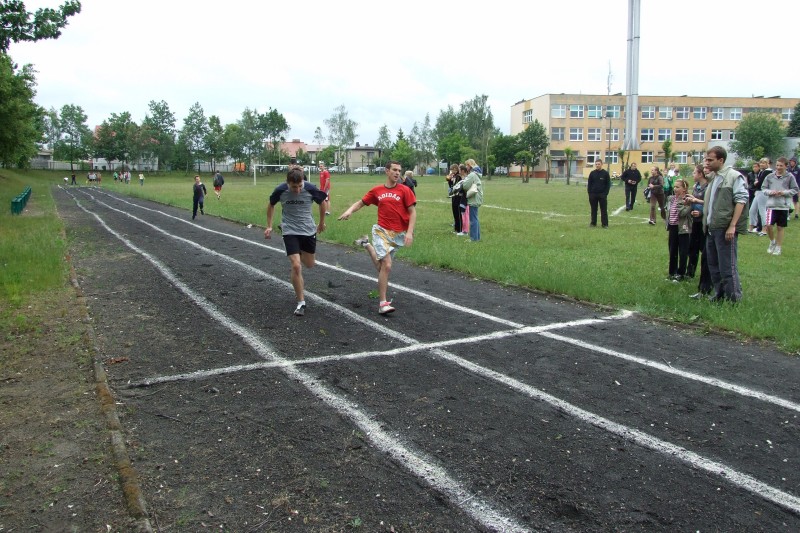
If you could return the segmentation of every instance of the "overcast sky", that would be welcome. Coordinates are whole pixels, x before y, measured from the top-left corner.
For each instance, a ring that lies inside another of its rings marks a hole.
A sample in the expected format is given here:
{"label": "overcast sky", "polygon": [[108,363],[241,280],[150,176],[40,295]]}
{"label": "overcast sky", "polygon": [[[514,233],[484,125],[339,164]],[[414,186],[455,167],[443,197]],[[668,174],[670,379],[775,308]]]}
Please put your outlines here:
{"label": "overcast sky", "polygon": [[[149,101],[166,101],[181,127],[189,108],[198,101],[207,116],[218,115],[224,125],[237,121],[246,107],[265,113],[271,106],[285,116],[291,129],[287,136],[312,143],[314,132],[342,104],[357,123],[357,142],[374,145],[380,125],[387,124],[393,137],[400,127],[407,133],[429,113],[433,125],[440,111],[482,94],[488,95],[497,127],[509,134],[511,106],[519,101],[550,93],[606,94],[610,64],[612,93],[625,92],[627,0],[563,0],[545,3],[496,0],[485,2],[426,1],[382,2],[358,0],[281,2],[233,0],[206,2],[175,0],[82,0],[82,12],[72,17],[58,40],[12,44],[8,52],[17,64],[32,63],[38,72],[37,103],[48,109],[74,103],[85,110],[91,128],[115,113],[128,111],[138,124],[147,115]],[[754,96],[800,96],[798,54],[800,4],[790,0],[733,1],[681,0],[661,2],[642,1],[639,95]],[[26,0],[27,10],[58,6],[61,0]]]}

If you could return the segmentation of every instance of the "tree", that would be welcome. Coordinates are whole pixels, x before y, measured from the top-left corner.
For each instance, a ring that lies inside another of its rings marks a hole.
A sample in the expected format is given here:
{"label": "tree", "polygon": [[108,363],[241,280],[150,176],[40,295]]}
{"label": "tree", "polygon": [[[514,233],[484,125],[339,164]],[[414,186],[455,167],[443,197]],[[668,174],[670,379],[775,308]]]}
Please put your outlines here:
{"label": "tree", "polygon": [[788,126],[787,133],[787,137],[800,137],[800,102],[795,106],[791,120]]}
{"label": "tree", "polygon": [[191,160],[197,163],[198,172],[200,172],[200,162],[202,157],[206,155],[204,152],[204,140],[208,130],[208,123],[205,117],[203,107],[197,102],[190,107],[189,113],[185,119],[181,135]]}
{"label": "tree", "polygon": [[452,133],[437,143],[437,155],[439,159],[445,161],[449,164],[458,163],[464,161],[463,154],[468,145],[467,139],[461,133]]}
{"label": "tree", "polygon": [[571,164],[574,155],[574,151],[569,147],[564,148],[564,154],[566,158],[567,163],[567,167],[566,184],[569,185],[571,176]]}
{"label": "tree", "polygon": [[315,130],[313,139],[315,143],[318,147],[316,156],[317,158],[317,162],[321,161],[326,162],[330,164],[330,160],[323,159],[319,156],[322,149],[322,145],[324,144],[325,140],[321,127],[317,126]]}
{"label": "tree", "polygon": [[268,112],[258,116],[258,129],[261,133],[263,142],[264,140],[270,148],[272,162],[278,162],[281,158],[280,156],[281,144],[285,139],[284,134],[290,130],[289,125],[284,116],[275,109],[270,108]]}
{"label": "tree", "polygon": [[344,152],[353,145],[357,136],[356,131],[358,124],[354,121],[350,119],[347,111],[345,105],[340,105],[329,118],[324,120],[324,123],[328,129],[328,138],[330,143],[335,146],[337,155],[336,161],[345,161]]}
{"label": "tree", "polygon": [[17,0],[8,0],[0,3],[0,53],[6,53],[11,42],[33,42],[45,39],[54,39],[59,37],[62,29],[67,23],[67,18],[80,12],[81,8],[80,2],[76,0],[67,0],[58,9],[46,8],[40,8],[33,14],[26,11],[24,2]]}
{"label": "tree", "polygon": [[500,134],[492,140],[491,147],[491,153],[494,157],[495,163],[499,166],[503,166],[507,167],[512,165],[517,161],[516,154],[520,149],[518,135],[506,135]]}
{"label": "tree", "polygon": [[240,120],[236,122],[240,129],[241,141],[243,144],[245,155],[249,163],[255,162],[256,155],[260,155],[263,150],[263,139],[258,129],[258,112],[245,107]]}
{"label": "tree", "polygon": [[740,156],[746,158],[758,159],[765,156],[773,159],[783,153],[786,130],[778,117],[770,113],[758,111],[747,114],[740,122],[735,131],[735,139],[730,146],[731,150]]}
{"label": "tree", "polygon": [[431,126],[430,116],[427,112],[419,132],[418,144],[419,146],[419,160],[427,165],[435,156],[435,144],[433,140],[433,132]]}
{"label": "tree", "polygon": [[70,161],[70,170],[74,172],[74,163],[89,157],[92,140],[92,133],[86,124],[87,116],[81,107],[76,105],[64,105],[58,118],[59,130],[59,135],[54,144],[54,159]]}
{"label": "tree", "polygon": [[237,124],[229,124],[225,126],[223,134],[223,140],[226,152],[229,156],[233,158],[236,163],[243,162],[247,154],[246,151],[245,141],[241,127]]}
{"label": "tree", "polygon": [[110,166],[113,161],[123,161],[125,167],[129,158],[137,159],[141,154],[138,141],[138,126],[132,120],[129,112],[114,113],[98,127],[94,142],[94,154],[105,159]]}
{"label": "tree", "polygon": [[149,148],[148,156],[153,156],[158,158],[158,169],[170,168],[175,147],[176,125],[176,118],[165,101],[156,102],[152,100],[149,103],[149,112],[141,124],[142,136],[150,140],[146,144]]}
{"label": "tree", "polygon": [[396,142],[391,154],[391,159],[399,162],[403,169],[413,169],[415,164],[415,156],[414,151],[409,142],[404,139],[401,139]]}
{"label": "tree", "polygon": [[[518,134],[518,145],[527,153],[525,159],[526,163],[532,167],[536,167],[539,163],[541,156],[545,151],[550,142],[546,131],[544,127],[538,120],[534,120],[534,122],[530,123],[523,131]],[[524,182],[528,182],[527,167],[526,174]]]}
{"label": "tree", "polygon": [[374,160],[376,166],[384,166],[389,157],[388,157],[391,151],[392,145],[390,132],[386,124],[385,124],[380,127],[377,140],[375,146],[378,151],[378,156]]}
{"label": "tree", "polygon": [[5,167],[16,165],[22,167],[27,166],[29,159],[37,153],[36,143],[41,140],[44,110],[33,102],[36,84],[33,67],[26,65],[19,71],[7,55],[0,53],[0,163]]}
{"label": "tree", "polygon": [[672,147],[672,142],[669,138],[663,142],[662,147],[664,153],[665,169],[671,161],[673,156]]}
{"label": "tree", "polygon": [[203,141],[204,149],[205,154],[209,157],[211,164],[212,173],[216,171],[216,163],[225,157],[226,153],[224,139],[224,130],[218,116],[213,115],[208,118],[208,128]]}
{"label": "tree", "polygon": [[495,130],[491,109],[488,103],[488,95],[481,95],[461,104],[459,116],[462,125],[462,129],[468,141],[470,146],[480,153],[479,160],[486,168],[488,159],[488,144]]}

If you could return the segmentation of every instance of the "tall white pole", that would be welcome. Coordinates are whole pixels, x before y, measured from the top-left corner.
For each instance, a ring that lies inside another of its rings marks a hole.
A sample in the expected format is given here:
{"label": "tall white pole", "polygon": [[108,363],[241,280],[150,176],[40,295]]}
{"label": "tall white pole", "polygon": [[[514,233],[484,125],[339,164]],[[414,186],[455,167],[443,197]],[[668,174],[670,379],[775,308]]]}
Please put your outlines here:
{"label": "tall white pole", "polygon": [[627,43],[626,96],[626,123],[625,139],[623,145],[625,150],[639,150],[638,127],[638,91],[640,23],[641,0],[629,0],[628,35]]}

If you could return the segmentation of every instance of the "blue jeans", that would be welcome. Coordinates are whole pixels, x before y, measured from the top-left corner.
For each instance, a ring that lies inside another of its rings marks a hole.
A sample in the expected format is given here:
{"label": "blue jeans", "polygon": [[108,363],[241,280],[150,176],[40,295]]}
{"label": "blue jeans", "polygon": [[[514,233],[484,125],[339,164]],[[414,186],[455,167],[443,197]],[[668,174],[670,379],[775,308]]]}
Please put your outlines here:
{"label": "blue jeans", "polygon": [[705,252],[715,297],[722,298],[735,302],[741,301],[742,295],[742,287],[739,279],[737,263],[738,247],[738,235],[735,234],[731,241],[727,241],[725,237],[726,230],[709,230],[707,235]]}
{"label": "blue jeans", "polygon": [[469,233],[471,241],[480,241],[480,228],[478,215],[479,207],[471,205],[469,207]]}

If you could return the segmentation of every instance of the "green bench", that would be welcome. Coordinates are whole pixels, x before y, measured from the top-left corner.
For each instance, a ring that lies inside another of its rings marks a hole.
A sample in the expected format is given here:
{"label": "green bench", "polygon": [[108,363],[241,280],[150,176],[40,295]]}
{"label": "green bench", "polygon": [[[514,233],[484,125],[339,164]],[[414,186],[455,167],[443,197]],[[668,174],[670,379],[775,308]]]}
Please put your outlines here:
{"label": "green bench", "polygon": [[32,193],[32,190],[30,186],[27,186],[24,191],[11,200],[11,209],[12,213],[17,215],[21,214],[25,207]]}

